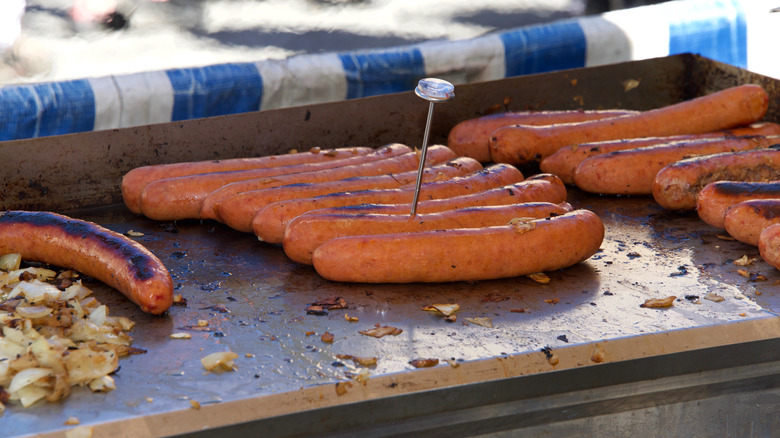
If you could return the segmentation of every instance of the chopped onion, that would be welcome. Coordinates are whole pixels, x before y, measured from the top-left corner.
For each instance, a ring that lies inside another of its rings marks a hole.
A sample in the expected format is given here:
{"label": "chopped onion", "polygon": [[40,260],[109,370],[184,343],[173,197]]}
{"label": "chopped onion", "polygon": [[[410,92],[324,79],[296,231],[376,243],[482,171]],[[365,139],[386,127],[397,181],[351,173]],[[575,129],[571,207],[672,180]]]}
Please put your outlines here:
{"label": "chopped onion", "polygon": [[16,314],[20,317],[25,318],[40,318],[48,315],[52,313],[52,309],[46,306],[40,305],[35,306],[18,306],[15,310]]}
{"label": "chopped onion", "polygon": [[21,254],[17,253],[13,253],[0,256],[0,270],[9,271],[14,271],[20,269],[21,259]]}
{"label": "chopped onion", "polygon": [[34,367],[32,368],[27,368],[18,372],[13,378],[7,390],[11,394],[12,394],[29,385],[39,380],[53,375],[53,371],[47,368]]}

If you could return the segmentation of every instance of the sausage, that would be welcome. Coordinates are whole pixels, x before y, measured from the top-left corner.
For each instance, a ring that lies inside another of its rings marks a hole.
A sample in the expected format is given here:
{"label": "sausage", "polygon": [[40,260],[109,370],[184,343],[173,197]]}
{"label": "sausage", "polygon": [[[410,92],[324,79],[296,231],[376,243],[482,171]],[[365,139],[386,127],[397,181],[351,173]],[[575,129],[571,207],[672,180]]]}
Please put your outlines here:
{"label": "sausage", "polygon": [[[366,190],[378,188],[396,188],[416,182],[418,170],[411,170],[395,174],[351,178],[343,180],[329,181],[319,183],[295,184],[238,193],[215,204],[213,208],[219,221],[238,231],[252,232],[252,221],[257,212],[269,204],[285,200],[305,198],[334,193],[340,193]],[[423,181],[439,181],[466,174],[482,169],[481,163],[465,156],[456,159],[424,170]]]}
{"label": "sausage", "polygon": [[416,214],[415,216],[394,214],[374,214],[322,213],[318,210],[298,216],[287,225],[282,242],[284,251],[289,258],[298,263],[311,265],[313,251],[324,242],[335,238],[348,236],[386,234],[459,228],[478,228],[508,224],[514,218],[542,218],[554,215],[561,215],[568,211],[566,207],[551,203],[522,203],[507,205],[472,207],[435,213]]}
{"label": "sausage", "polygon": [[780,179],[780,149],[773,147],[765,149],[753,150],[707,155],[686,159],[673,163],[659,171],[654,180],[652,191],[653,197],[662,207],[673,210],[694,209],[696,205],[696,197],[703,187],[712,182],[719,181],[736,181],[755,182],[776,180]]}
{"label": "sausage", "polygon": [[447,146],[461,156],[467,156],[484,163],[491,161],[488,143],[492,132],[501,127],[519,124],[526,125],[547,125],[561,123],[577,122],[638,113],[637,111],[614,109],[616,110],[578,110],[509,112],[473,118],[460,122],[450,130],[447,141]]}
{"label": "sausage", "polygon": [[764,229],[774,224],[780,223],[780,199],[754,199],[738,203],[728,209],[724,217],[724,228],[730,236],[739,241],[752,245],[757,246],[759,241],[759,236]]}
{"label": "sausage", "polygon": [[768,263],[777,269],[780,269],[780,224],[774,224],[764,229],[759,236],[758,245],[759,252],[762,258]]}
{"label": "sausage", "polygon": [[696,209],[699,216],[705,223],[718,228],[724,228],[724,219],[727,211],[735,205],[741,202],[753,199],[761,199],[780,198],[780,181],[758,182],[716,181],[705,186],[699,193],[697,198]]}
{"label": "sausage", "polygon": [[682,143],[674,143],[613,152],[587,158],[577,166],[574,176],[575,185],[586,192],[613,195],[652,195],[654,181],[659,171],[677,161],[690,157],[760,148],[764,148],[776,143],[780,137],[759,137],[731,138],[694,144]]}
{"label": "sausage", "polygon": [[[274,178],[267,178],[244,181],[230,184],[216,190],[208,195],[201,205],[200,218],[221,220],[214,209],[215,205],[239,193],[299,183],[317,183],[361,176],[374,176],[389,173],[395,173],[417,169],[419,164],[419,155],[416,151],[369,163],[292,175],[285,175]],[[426,159],[428,165],[441,163],[456,158],[455,153],[445,146],[435,145],[428,148]]]}
{"label": "sausage", "polygon": [[758,85],[747,84],[734,87],[679,103],[631,115],[590,121],[543,126],[525,126],[519,125],[500,128],[493,132],[489,143],[492,161],[519,165],[541,160],[563,147],[590,142],[631,138],[705,133],[754,123],[764,117],[768,107],[768,93]]}
{"label": "sausage", "polygon": [[323,278],[334,281],[373,283],[395,283],[473,281],[506,278],[562,269],[586,260],[598,251],[604,237],[604,224],[594,212],[581,209],[559,216],[515,222],[509,225],[482,228],[458,229],[337,238],[325,242],[315,250],[312,259],[314,268]]}
{"label": "sausage", "polygon": [[[251,221],[251,229],[260,240],[272,243],[281,243],[286,225],[293,218],[307,211],[323,208],[371,203],[386,204],[405,204],[410,211],[415,188],[412,184],[401,188],[391,189],[366,190],[354,192],[343,192],[309,198],[284,201],[273,203],[258,211]],[[449,180],[426,182],[422,184],[418,206],[427,200],[445,198],[483,191],[490,188],[500,187],[515,182],[522,181],[523,177],[519,170],[510,165],[500,164],[489,166],[479,171],[460,177],[456,177]],[[273,209],[267,213],[263,212],[271,207]]]}
{"label": "sausage", "polygon": [[49,212],[7,211],[0,213],[0,254],[19,253],[23,259],[41,262],[77,271],[101,281],[122,293],[145,312],[157,315],[164,313],[171,306],[173,299],[173,284],[169,272],[157,257],[140,244],[120,234],[93,223]]}
{"label": "sausage", "polygon": [[[411,195],[404,195],[400,202],[387,199],[368,200],[352,202],[341,197],[327,196],[277,202],[269,205],[258,212],[252,223],[253,232],[262,240],[268,239],[268,243],[281,243],[284,231],[288,223],[298,216],[313,210],[324,212],[363,214],[371,213],[394,214],[410,214],[411,206]],[[417,214],[438,212],[469,207],[495,205],[504,205],[527,202],[540,202],[565,203],[567,196],[566,188],[557,176],[546,174],[538,174],[530,177],[518,183],[496,187],[447,198],[426,200],[421,198],[417,206]],[[397,202],[390,204],[380,204],[376,202]]]}
{"label": "sausage", "polygon": [[632,149],[676,142],[698,143],[703,142],[716,141],[725,137],[730,137],[750,135],[780,135],[780,124],[765,122],[731,130],[720,131],[701,134],[683,135],[660,137],[651,137],[635,138],[587,143],[561,148],[551,155],[543,158],[539,165],[541,172],[552,173],[558,176],[567,184],[574,184],[573,176],[577,166],[584,160],[592,156],[599,155],[615,151]]}
{"label": "sausage", "polygon": [[141,207],[140,200],[143,189],[151,182],[174,177],[217,172],[223,172],[264,168],[272,168],[304,164],[323,163],[329,163],[351,157],[370,154],[374,149],[367,147],[355,147],[331,149],[324,150],[318,147],[313,147],[306,153],[292,153],[259,157],[174,163],[145,166],[139,167],[131,170],[124,175],[121,184],[121,190],[124,202],[130,211],[137,214],[141,214]]}
{"label": "sausage", "polygon": [[400,155],[412,153],[412,149],[407,146],[399,144],[391,144],[364,155],[358,155],[315,163],[306,163],[281,167],[207,173],[163,179],[148,184],[141,193],[140,210],[142,214],[152,219],[163,220],[196,219],[200,218],[201,205],[206,197],[212,192],[228,184],[239,181],[263,179],[272,180],[283,175],[311,172],[325,172],[332,169],[379,161]]}

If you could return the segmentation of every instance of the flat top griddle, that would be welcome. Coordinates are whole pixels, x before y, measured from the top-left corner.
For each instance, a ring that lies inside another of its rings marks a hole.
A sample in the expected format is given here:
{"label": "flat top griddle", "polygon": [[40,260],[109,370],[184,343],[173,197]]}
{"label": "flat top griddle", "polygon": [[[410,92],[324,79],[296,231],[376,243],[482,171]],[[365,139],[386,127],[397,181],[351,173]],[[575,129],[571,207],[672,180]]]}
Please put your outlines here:
{"label": "flat top griddle", "polygon": [[[162,318],[144,314],[122,296],[99,283],[88,283],[113,314],[127,316],[135,320],[134,345],[148,352],[121,359],[114,392],[96,394],[78,389],[60,404],[39,403],[27,409],[11,406],[0,418],[5,435],[61,434],[73,427],[63,425],[67,417],[76,417],[99,436],[158,436],[200,431],[328,407],[349,406],[370,401],[528,375],[537,375],[663,355],[775,338],[780,332],[777,315],[780,304],[777,289],[780,273],[760,259],[756,248],[723,238],[726,234],[701,222],[695,214],[663,211],[650,197],[609,197],[588,195],[570,188],[569,203],[596,212],[605,223],[606,235],[601,251],[584,263],[548,274],[551,281],[545,285],[526,277],[467,283],[380,285],[332,283],[319,277],[312,268],[290,262],[279,247],[209,221],[155,222],[132,214],[116,201],[116,180],[89,177],[115,189],[106,196],[88,188],[79,204],[67,180],[44,195],[33,195],[21,176],[5,175],[17,182],[3,199],[5,208],[31,208],[49,199],[51,209],[96,222],[121,233],[133,230],[144,234],[137,239],[161,258],[172,274],[177,291],[187,300],[186,306],[175,306]],[[139,138],[134,130],[39,140],[40,152],[77,139],[90,139],[92,148],[108,138],[119,150]],[[228,350],[238,353],[235,372],[206,373],[199,360],[209,353]],[[425,305],[456,302],[461,308],[454,323],[422,310]],[[306,310],[310,304],[334,298],[342,298],[347,307],[313,315]],[[640,308],[645,299],[672,296],[677,296],[671,309]],[[188,140],[202,120],[188,125],[147,128],[172,132]],[[379,325],[400,328],[401,334],[375,338],[359,333]],[[377,366],[365,369],[337,355],[377,356]],[[83,172],[87,167],[73,163],[78,160],[59,149],[56,165]],[[606,72],[584,69],[555,75],[598,79]],[[612,66],[613,77],[624,69],[652,70],[653,63]],[[439,358],[437,367],[416,369],[410,360]],[[127,155],[118,169],[122,170],[150,158]],[[700,58],[677,57],[662,64],[708,63]],[[746,255],[757,260],[745,267],[732,263]],[[190,332],[190,340],[169,339],[173,332]],[[188,146],[167,139],[173,153]],[[23,142],[8,142],[0,152],[21,147]],[[42,158],[38,172],[53,180]],[[325,331],[334,335],[332,344],[319,339]],[[497,96],[488,90],[498,84],[486,84],[486,101]],[[724,301],[711,301],[708,294],[718,294]],[[210,322],[207,327],[198,327],[198,319]],[[745,276],[742,270],[765,277]]]}

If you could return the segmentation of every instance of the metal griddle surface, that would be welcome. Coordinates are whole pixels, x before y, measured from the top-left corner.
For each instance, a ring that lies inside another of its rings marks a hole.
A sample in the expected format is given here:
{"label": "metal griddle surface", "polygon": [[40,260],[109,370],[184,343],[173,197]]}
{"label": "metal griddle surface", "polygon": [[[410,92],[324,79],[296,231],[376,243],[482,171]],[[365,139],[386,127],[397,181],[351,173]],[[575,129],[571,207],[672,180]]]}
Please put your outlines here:
{"label": "metal griddle surface", "polygon": [[[379,357],[378,366],[369,369],[371,379],[417,372],[409,363],[410,359],[441,358],[440,367],[451,367],[446,358],[462,365],[528,354],[541,358],[546,347],[552,352],[575,345],[631,337],[641,344],[644,335],[775,318],[777,272],[760,259],[744,269],[732,263],[743,256],[758,257],[756,248],[717,237],[724,233],[705,224],[692,214],[666,213],[649,198],[592,197],[570,189],[570,201],[575,207],[591,209],[603,218],[607,231],[602,251],[584,263],[551,274],[549,285],[522,278],[470,283],[390,285],[341,284],[323,280],[310,268],[289,262],[280,247],[266,244],[213,222],[158,223],[134,216],[121,206],[77,212],[79,217],[98,222],[118,232],[134,230],[145,234],[138,239],[160,257],[170,269],[178,291],[187,299],[187,306],[174,306],[166,317],[154,317],[143,314],[121,296],[99,284],[90,284],[113,313],[130,317],[138,323],[133,332],[135,345],[149,352],[120,360],[116,390],[104,395],[78,389],[62,404],[38,404],[28,409],[12,408],[4,414],[4,431],[11,435],[61,430],[67,417],[78,417],[84,424],[125,421],[153,415],[193,411],[190,401],[199,401],[204,412],[209,406],[243,400],[266,397],[349,380],[348,374],[361,371],[350,361],[337,359],[336,354]],[[205,373],[199,359],[212,352],[227,350],[239,353],[235,372]],[[348,307],[322,316],[306,314],[307,304],[330,297],[343,297]],[[462,307],[454,324],[421,310],[424,305],[456,302]],[[357,333],[379,324],[402,328],[402,334],[378,339]],[[678,296],[670,309],[640,308],[645,299]],[[739,268],[766,275],[766,281],[752,281],[738,273]],[[474,317],[491,318],[492,328],[465,322]],[[168,334],[181,331],[191,332],[191,340],[171,340]],[[328,331],[336,336],[332,344],[323,343],[319,336]],[[245,421],[265,413],[233,413]],[[200,319],[210,321],[207,330],[192,329]],[[726,298],[719,303],[704,298],[710,292]],[[187,424],[179,424],[166,432],[189,430]],[[576,366],[595,365],[586,355]],[[671,340],[668,351],[680,349],[679,340]],[[359,318],[358,323],[345,321],[345,314]],[[293,412],[311,407],[302,405],[288,409]]]}

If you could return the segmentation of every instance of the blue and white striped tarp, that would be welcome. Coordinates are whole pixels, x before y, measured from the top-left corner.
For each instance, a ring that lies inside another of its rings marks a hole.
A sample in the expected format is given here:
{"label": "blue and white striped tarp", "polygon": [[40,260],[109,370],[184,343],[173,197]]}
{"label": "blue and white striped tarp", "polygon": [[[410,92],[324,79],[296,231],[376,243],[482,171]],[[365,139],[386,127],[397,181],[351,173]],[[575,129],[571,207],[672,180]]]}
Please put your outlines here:
{"label": "blue and white striped tarp", "polygon": [[768,26],[769,7],[764,0],[680,0],[541,25],[523,27],[460,41],[435,41],[378,50],[294,56],[284,60],[271,60],[252,63],[234,63],[49,83],[0,87],[0,141],[150,124],[349,99],[412,90],[421,77],[435,76],[460,84],[542,72],[651,58],[691,52],[743,68],[751,68],[752,60],[764,57],[750,57],[749,35],[762,31],[749,26]]}

